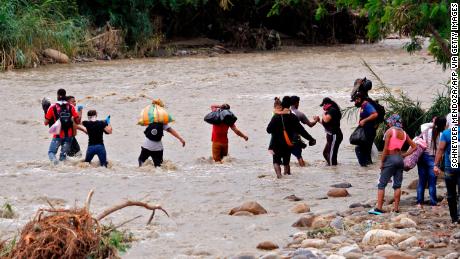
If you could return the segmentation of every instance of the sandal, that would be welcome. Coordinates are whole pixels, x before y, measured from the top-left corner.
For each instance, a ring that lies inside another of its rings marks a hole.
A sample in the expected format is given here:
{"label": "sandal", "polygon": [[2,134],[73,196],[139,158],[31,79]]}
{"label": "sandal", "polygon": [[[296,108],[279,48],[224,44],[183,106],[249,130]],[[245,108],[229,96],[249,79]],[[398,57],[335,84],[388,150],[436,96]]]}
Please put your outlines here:
{"label": "sandal", "polygon": [[384,212],[384,211],[377,208],[374,208],[368,211],[369,214],[377,215],[380,215],[386,212]]}

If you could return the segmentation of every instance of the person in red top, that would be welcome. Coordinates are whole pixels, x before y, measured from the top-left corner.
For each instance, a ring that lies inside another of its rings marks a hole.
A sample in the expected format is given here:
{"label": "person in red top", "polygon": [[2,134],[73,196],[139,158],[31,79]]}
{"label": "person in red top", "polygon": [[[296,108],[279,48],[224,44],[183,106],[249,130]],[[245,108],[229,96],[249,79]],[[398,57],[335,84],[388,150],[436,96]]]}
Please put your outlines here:
{"label": "person in red top", "polygon": [[[232,129],[235,133],[237,135],[248,141],[248,137],[244,134],[237,128],[235,124],[230,126],[226,124],[222,123],[221,124],[213,125],[212,132],[212,155],[215,162],[221,162],[223,158],[228,155],[228,128]],[[215,111],[219,109],[230,109],[230,107],[227,103],[222,105],[212,105],[211,108],[212,111]]]}
{"label": "person in red top", "polygon": [[61,124],[61,130],[59,134],[54,135],[49,147],[48,154],[49,160],[55,164],[59,163],[55,156],[60,146],[61,150],[59,161],[64,161],[70,149],[71,144],[73,136],[73,123],[80,124],[80,117],[74,106],[66,101],[66,91],[63,89],[59,89],[57,92],[57,102],[49,107],[45,115],[44,125],[54,124],[54,123],[59,120]]}

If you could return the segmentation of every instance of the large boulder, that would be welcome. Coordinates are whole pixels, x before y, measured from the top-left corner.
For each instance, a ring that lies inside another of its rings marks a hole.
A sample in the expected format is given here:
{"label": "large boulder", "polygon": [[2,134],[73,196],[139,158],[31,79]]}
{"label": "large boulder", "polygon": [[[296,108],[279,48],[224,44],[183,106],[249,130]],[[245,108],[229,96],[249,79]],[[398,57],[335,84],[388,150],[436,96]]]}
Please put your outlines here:
{"label": "large boulder", "polygon": [[343,188],[333,188],[328,191],[327,196],[332,197],[345,197],[349,196],[347,189]]}
{"label": "large boulder", "polygon": [[266,250],[273,250],[279,248],[279,246],[270,241],[265,241],[263,242],[262,242],[257,245],[257,249]]}
{"label": "large boulder", "polygon": [[375,229],[367,232],[364,237],[362,241],[363,245],[373,245],[392,244],[397,242],[401,237],[401,235],[392,231],[388,230],[380,229]]}
{"label": "large boulder", "polygon": [[53,59],[54,60],[59,63],[69,63],[69,57],[65,54],[56,50],[47,48],[43,52],[43,54],[48,57]]}
{"label": "large boulder", "polygon": [[233,215],[238,212],[245,211],[249,212],[255,215],[264,214],[268,213],[267,212],[260,204],[254,201],[249,201],[251,202],[246,202],[244,203],[240,206],[233,208],[229,213],[229,215]]}
{"label": "large boulder", "polygon": [[413,256],[396,250],[383,250],[376,254],[377,256],[382,257],[388,259],[413,259],[417,258]]}
{"label": "large boulder", "polygon": [[299,203],[295,205],[291,210],[291,212],[300,214],[301,213],[305,213],[310,212],[310,207],[305,203]]}
{"label": "large boulder", "polygon": [[403,250],[409,249],[410,248],[415,247],[419,245],[419,240],[415,237],[413,236],[405,240],[398,243],[398,247]]}

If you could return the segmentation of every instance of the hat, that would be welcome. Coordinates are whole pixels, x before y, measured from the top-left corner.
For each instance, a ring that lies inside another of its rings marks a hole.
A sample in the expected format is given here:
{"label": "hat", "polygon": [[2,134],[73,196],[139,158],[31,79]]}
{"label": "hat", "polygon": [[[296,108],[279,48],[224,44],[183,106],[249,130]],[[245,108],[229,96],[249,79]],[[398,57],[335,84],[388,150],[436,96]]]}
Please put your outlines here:
{"label": "hat", "polygon": [[322,103],[321,101],[320,107],[325,106],[323,105],[328,104],[332,103],[332,101],[329,97],[325,97],[324,99],[323,97]]}

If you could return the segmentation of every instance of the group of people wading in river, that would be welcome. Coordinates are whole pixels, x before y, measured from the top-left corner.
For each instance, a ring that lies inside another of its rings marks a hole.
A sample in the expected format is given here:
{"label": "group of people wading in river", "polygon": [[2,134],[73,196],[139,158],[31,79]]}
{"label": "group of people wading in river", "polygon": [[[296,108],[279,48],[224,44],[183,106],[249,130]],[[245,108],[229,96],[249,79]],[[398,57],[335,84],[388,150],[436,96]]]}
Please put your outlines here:
{"label": "group of people wading in river", "polygon": [[[457,187],[460,191],[460,170],[451,168],[450,159],[450,139],[452,122],[444,117],[433,118],[433,122],[422,125],[421,134],[417,137],[424,142],[413,141],[403,129],[401,117],[396,114],[386,115],[383,107],[368,96],[368,92],[372,87],[371,81],[365,78],[356,80],[351,96],[351,100],[359,110],[359,124],[349,140],[354,146],[359,165],[365,167],[372,164],[371,151],[379,123],[386,122],[387,129],[384,135],[384,145],[380,165],[381,172],[378,184],[377,205],[368,213],[377,214],[384,213],[383,204],[386,185],[391,182],[394,190],[394,211],[399,213],[399,205],[405,158],[416,152],[420,143],[424,143],[423,152],[419,152],[415,161],[418,167],[419,181],[417,189],[417,206],[422,207],[424,200],[424,189],[428,186],[431,206],[437,209],[436,182],[437,176],[444,170],[447,190],[447,199],[452,222],[459,222],[457,203]],[[318,123],[322,124],[326,133],[326,143],[323,150],[323,156],[328,166],[336,166],[339,148],[343,138],[340,123],[343,114],[337,103],[327,96],[319,105],[323,110],[322,116],[313,116],[311,121],[299,109],[300,98],[296,96],[285,96],[281,98],[275,98],[273,115],[267,127],[267,133],[271,134],[268,150],[272,156],[274,169],[277,178],[282,178],[282,165],[284,175],[291,175],[290,158],[293,154],[297,159],[300,166],[305,166],[301,151],[308,146],[314,146],[317,141],[304,129],[303,124],[313,127]],[[112,133],[109,115],[105,120],[97,120],[97,113],[94,109],[87,112],[88,120],[81,122],[83,106],[75,106],[75,97],[67,96],[65,89],[58,89],[57,102],[52,105],[48,102],[42,102],[45,113],[45,125],[53,125],[59,121],[59,129],[53,136],[48,153],[49,158],[54,164],[58,163],[56,156],[59,146],[61,150],[59,160],[64,161],[68,155],[77,155],[80,149],[75,137],[77,129],[87,133],[89,138],[85,162],[90,162],[96,154],[102,166],[107,166],[106,150],[103,141],[103,135]],[[166,123],[153,128],[156,136],[146,136],[138,161],[140,166],[151,156],[155,167],[161,166],[163,159],[163,147],[161,139],[165,130],[180,141],[185,147],[185,140]],[[236,117],[231,123],[212,123],[212,159],[219,163],[228,153],[228,128],[248,142],[248,136],[235,126]],[[211,105],[211,111],[230,111],[230,104]],[[410,147],[406,152],[402,151],[406,144]],[[359,142],[353,143],[352,138],[358,138]],[[306,144],[301,138],[307,139]],[[148,129],[144,132],[154,132]]]}

